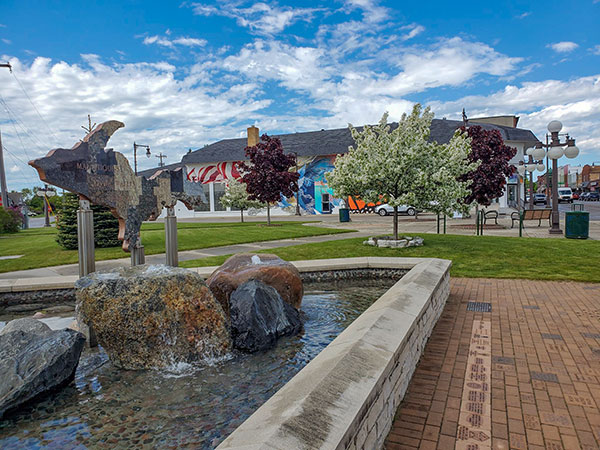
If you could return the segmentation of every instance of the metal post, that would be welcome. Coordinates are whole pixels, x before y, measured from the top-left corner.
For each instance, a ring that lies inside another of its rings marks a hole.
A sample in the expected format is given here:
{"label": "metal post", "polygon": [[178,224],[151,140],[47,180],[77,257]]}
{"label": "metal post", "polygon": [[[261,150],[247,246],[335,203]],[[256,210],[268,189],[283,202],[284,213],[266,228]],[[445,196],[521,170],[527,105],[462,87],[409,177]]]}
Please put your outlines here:
{"label": "metal post", "polygon": [[[533,171],[530,172],[530,176],[529,185],[530,183],[529,190],[529,197],[530,195],[529,203],[529,207],[530,209],[534,209],[534,197],[533,176]],[[533,158],[530,154],[529,157],[529,164],[533,164]]]}
{"label": "metal post", "polygon": [[177,227],[177,219],[173,207],[169,207],[167,210],[167,216],[165,220],[165,232],[166,254],[166,265],[174,267],[178,267],[178,250]]}
{"label": "metal post", "polygon": [[79,262],[79,276],[82,277],[87,275],[90,273],[95,271],[95,250],[94,237],[93,212],[90,207],[90,202],[86,199],[80,199],[79,202],[80,207],[77,212],[78,250]]}
{"label": "metal post", "polygon": [[437,234],[440,234],[440,216],[438,212],[437,217]]}
{"label": "metal post", "polygon": [[443,234],[446,234],[446,216],[444,213],[443,220]]}
{"label": "metal post", "polygon": [[141,265],[145,264],[145,256],[144,247],[141,242],[141,238],[139,233],[134,240],[134,243],[131,249],[131,265],[134,266]]}
{"label": "metal post", "polygon": [[560,228],[560,217],[558,209],[558,159],[552,159],[552,226],[549,231],[550,234],[562,234],[562,230]]}
{"label": "metal post", "polygon": [[[83,277],[95,271],[95,250],[94,237],[93,212],[90,207],[90,203],[88,199],[80,198],[79,203],[80,207],[77,211],[78,250],[79,262],[79,276]],[[86,323],[85,324],[78,315],[77,320],[80,331],[83,333],[90,348],[96,347],[98,344],[96,335],[91,325]]]}
{"label": "metal post", "polygon": [[476,235],[478,236],[480,235],[479,222],[479,210],[477,210],[476,215]]}

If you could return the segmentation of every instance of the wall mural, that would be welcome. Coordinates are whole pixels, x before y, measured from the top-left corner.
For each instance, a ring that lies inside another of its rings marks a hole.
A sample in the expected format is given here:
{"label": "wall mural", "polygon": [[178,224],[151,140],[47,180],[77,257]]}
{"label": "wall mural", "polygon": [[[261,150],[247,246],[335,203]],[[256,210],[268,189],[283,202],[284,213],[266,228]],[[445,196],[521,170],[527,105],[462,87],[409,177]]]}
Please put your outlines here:
{"label": "wall mural", "polygon": [[[299,171],[300,177],[298,183],[299,187],[298,200],[300,206],[307,214],[327,214],[340,205],[340,200],[333,197],[333,190],[328,187],[325,174],[333,170],[336,155],[328,155],[305,158],[299,157]],[[226,182],[231,179],[240,179],[241,175],[237,168],[238,162],[222,162],[224,163],[193,167],[187,174],[187,180],[204,184],[214,182]],[[293,209],[296,205],[296,198],[282,198],[278,206],[282,208]]]}

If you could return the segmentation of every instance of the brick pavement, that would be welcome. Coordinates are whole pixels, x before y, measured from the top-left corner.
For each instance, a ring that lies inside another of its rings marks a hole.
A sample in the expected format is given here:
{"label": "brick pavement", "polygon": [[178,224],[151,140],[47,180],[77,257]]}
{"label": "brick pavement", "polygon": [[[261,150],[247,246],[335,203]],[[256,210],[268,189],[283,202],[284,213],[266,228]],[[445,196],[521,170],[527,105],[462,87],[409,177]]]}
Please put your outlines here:
{"label": "brick pavement", "polygon": [[[456,448],[483,449],[600,449],[600,284],[565,282],[539,282],[528,280],[451,279],[451,294],[446,307],[426,347],[385,444],[386,450],[407,449],[452,449]],[[456,445],[459,424],[467,405],[463,394],[470,375],[467,369],[475,322],[491,323],[491,422],[483,423],[481,429],[491,428],[491,441],[484,431],[480,447]],[[492,312],[467,311],[467,302],[490,302]]]}

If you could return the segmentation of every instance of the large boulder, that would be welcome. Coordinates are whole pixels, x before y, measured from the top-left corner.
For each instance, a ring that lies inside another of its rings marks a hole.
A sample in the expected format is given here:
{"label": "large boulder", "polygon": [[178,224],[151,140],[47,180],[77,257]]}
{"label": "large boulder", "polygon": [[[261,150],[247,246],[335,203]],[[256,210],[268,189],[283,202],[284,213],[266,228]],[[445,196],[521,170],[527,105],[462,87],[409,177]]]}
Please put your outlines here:
{"label": "large boulder", "polygon": [[245,282],[252,279],[259,280],[275,289],[285,301],[296,309],[300,309],[303,293],[303,286],[299,271],[291,264],[272,254],[255,254],[245,253],[234,255],[227,259],[224,264],[214,271],[206,282],[227,313],[229,309],[229,298],[232,292]]}
{"label": "large boulder", "polygon": [[79,333],[72,330],[52,330],[42,322],[31,318],[12,320],[0,332],[0,418],[8,410],[16,407],[44,393],[69,383],[73,379],[84,344],[85,338]]}
{"label": "large boulder", "polygon": [[196,273],[189,270],[161,265],[145,265],[118,269],[103,273],[93,273],[76,281],[77,297],[77,308],[80,320],[91,326],[95,333],[99,344],[103,346],[113,363],[119,367],[127,369],[159,368],[179,363],[193,363],[208,358],[220,357],[231,351],[231,341],[227,319],[220,304],[216,300],[202,278]]}
{"label": "large boulder", "polygon": [[249,280],[241,285],[231,294],[230,299],[231,332],[235,348],[249,352],[253,352],[269,348],[275,344],[278,337],[297,333],[302,326],[298,311],[282,299],[278,292],[272,287],[257,280]]}

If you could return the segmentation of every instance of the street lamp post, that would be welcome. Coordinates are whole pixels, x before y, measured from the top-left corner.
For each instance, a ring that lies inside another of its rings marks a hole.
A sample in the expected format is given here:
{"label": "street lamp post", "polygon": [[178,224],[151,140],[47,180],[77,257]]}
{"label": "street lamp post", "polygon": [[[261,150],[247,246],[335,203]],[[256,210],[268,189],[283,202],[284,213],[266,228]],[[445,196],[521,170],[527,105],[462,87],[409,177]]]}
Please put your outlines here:
{"label": "street lamp post", "polygon": [[150,158],[151,154],[149,145],[146,145],[138,144],[134,142],[133,144],[134,156],[134,172],[136,176],[138,174],[137,167],[137,149],[140,148],[145,148],[146,150],[146,154],[147,158]]}
{"label": "street lamp post", "polygon": [[532,209],[534,208],[534,199],[533,176],[533,171],[544,171],[545,169],[542,158],[535,154],[535,149],[530,148],[526,150],[526,155],[528,155],[528,161],[521,161],[517,167],[517,171],[521,177],[523,177],[525,188],[525,181],[527,178],[526,172],[529,172],[529,208]]}
{"label": "street lamp post", "polygon": [[560,227],[560,217],[558,209],[558,160],[563,156],[572,159],[577,157],[579,153],[579,149],[575,146],[575,140],[566,133],[566,142],[561,142],[560,140],[562,125],[561,121],[553,120],[548,124],[547,128],[550,133],[550,143],[546,138],[546,145],[539,141],[533,151],[534,158],[539,157],[540,160],[545,156],[552,160],[552,180],[551,184],[552,208],[552,225],[548,232],[551,234],[562,234]]}

